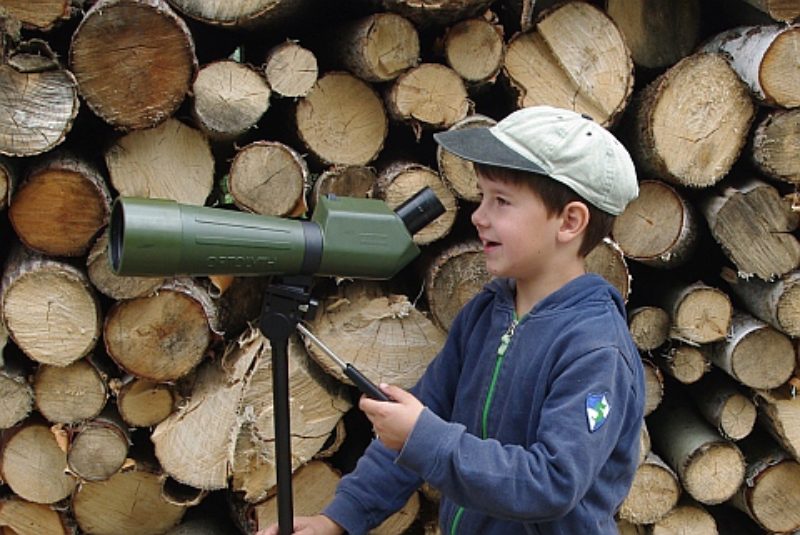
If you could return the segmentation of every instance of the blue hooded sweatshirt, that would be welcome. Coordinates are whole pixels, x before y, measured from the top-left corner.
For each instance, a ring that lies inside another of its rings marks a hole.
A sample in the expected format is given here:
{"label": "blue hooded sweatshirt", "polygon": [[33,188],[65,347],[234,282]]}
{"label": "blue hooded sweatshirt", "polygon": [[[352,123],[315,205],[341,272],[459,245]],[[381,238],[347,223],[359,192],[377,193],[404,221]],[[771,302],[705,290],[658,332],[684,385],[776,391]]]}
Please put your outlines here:
{"label": "blue hooded sweatshirt", "polygon": [[364,534],[404,505],[410,495],[424,480],[441,492],[439,518],[442,535],[538,534],[543,535],[618,535],[614,515],[627,494],[637,466],[645,394],[641,359],[628,331],[623,301],[616,289],[595,273],[574,279],[544,299],[518,321],[515,316],[513,281],[494,279],[463,308],[453,322],[446,344],[411,391],[426,405],[399,454],[374,439],[352,472],[343,477],[335,497],[324,512],[352,535]]}

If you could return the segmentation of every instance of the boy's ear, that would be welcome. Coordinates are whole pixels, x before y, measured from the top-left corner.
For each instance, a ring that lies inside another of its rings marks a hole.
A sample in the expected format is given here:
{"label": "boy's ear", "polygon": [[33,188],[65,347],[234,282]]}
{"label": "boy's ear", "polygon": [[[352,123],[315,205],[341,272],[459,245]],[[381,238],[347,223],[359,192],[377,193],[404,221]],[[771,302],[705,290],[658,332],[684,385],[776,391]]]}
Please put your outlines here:
{"label": "boy's ear", "polygon": [[562,210],[561,215],[561,225],[559,229],[559,241],[568,242],[582,235],[588,224],[590,216],[588,208],[585,203],[577,201],[573,201],[566,204]]}

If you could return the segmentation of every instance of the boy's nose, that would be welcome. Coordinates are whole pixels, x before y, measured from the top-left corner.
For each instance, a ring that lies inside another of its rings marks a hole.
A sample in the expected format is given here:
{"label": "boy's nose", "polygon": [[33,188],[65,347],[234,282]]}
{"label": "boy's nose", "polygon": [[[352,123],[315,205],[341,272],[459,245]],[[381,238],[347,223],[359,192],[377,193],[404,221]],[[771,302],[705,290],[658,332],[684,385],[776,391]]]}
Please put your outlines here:
{"label": "boy's nose", "polygon": [[481,208],[482,205],[478,205],[472,213],[471,216],[471,220],[472,224],[476,227],[484,227],[486,224],[486,220],[483,212]]}

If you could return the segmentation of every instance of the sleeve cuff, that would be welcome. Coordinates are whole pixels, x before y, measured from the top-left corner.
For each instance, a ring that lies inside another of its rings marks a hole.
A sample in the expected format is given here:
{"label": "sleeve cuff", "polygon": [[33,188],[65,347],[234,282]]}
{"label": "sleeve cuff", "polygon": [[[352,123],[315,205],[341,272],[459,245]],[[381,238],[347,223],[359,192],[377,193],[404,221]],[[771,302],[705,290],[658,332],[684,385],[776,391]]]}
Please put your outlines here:
{"label": "sleeve cuff", "polygon": [[411,470],[427,481],[435,484],[435,475],[442,460],[447,454],[458,442],[458,438],[465,430],[464,425],[446,422],[426,407],[422,412],[395,461],[399,465]]}

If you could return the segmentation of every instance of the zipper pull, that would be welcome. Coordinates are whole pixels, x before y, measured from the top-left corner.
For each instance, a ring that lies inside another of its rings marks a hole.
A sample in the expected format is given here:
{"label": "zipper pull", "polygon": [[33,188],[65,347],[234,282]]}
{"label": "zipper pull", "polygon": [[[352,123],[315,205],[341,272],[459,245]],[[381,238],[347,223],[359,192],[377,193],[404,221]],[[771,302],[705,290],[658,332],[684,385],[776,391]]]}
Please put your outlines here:
{"label": "zipper pull", "polygon": [[497,352],[498,356],[504,355],[509,345],[514,333],[518,320],[514,319],[506,331],[501,337],[501,343],[499,347]]}

